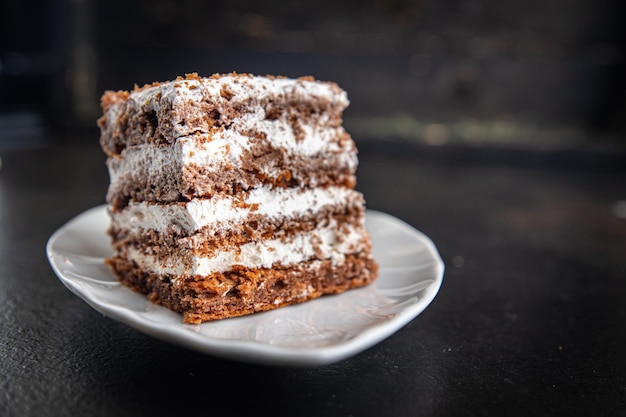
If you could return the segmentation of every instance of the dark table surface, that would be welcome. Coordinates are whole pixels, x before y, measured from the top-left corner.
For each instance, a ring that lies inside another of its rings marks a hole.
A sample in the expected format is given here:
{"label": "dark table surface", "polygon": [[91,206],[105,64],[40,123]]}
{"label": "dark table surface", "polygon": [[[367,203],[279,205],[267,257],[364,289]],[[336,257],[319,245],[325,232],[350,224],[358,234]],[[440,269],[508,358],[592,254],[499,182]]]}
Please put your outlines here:
{"label": "dark table surface", "polygon": [[385,211],[415,226],[433,239],[447,267],[442,288],[430,307],[391,337],[350,359],[318,368],[279,368],[222,360],[159,341],[99,314],[61,285],[46,261],[45,241],[59,227],[81,211],[103,203],[108,180],[104,159],[94,138],[87,144],[1,152],[0,184],[0,416],[82,416],[203,415],[370,416],[626,415],[626,158],[614,153],[552,152],[548,153],[419,148],[395,144],[362,143],[358,187],[364,192],[370,208]]}

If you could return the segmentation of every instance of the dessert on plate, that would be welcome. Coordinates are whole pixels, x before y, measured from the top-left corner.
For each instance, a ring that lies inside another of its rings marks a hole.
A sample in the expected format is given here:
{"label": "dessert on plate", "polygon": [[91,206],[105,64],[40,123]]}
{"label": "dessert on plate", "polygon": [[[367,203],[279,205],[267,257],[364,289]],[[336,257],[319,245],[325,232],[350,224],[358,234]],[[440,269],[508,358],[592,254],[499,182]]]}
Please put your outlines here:
{"label": "dessert on plate", "polygon": [[215,75],[205,78],[192,74],[170,81],[137,87],[132,91],[106,91],[102,98],[103,115],[98,121],[101,131],[100,143],[106,154],[111,183],[107,194],[111,224],[109,230],[115,254],[107,261],[122,283],[147,295],[152,301],[182,314],[185,323],[195,323],[265,311],[370,284],[377,276],[377,265],[372,256],[370,237],[364,226],[365,204],[362,194],[355,190],[358,159],[355,144],[342,125],[342,114],[348,103],[347,94],[335,84],[306,77],[296,79],[242,74]]}

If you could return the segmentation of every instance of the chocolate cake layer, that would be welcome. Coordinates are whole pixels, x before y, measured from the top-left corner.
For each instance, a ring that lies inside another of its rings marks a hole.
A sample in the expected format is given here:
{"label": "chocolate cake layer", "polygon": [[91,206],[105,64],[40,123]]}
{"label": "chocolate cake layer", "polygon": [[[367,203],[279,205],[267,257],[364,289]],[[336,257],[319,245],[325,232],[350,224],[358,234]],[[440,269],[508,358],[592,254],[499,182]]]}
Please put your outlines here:
{"label": "chocolate cake layer", "polygon": [[216,128],[229,127],[248,119],[253,123],[260,120],[274,120],[279,118],[302,121],[311,118],[323,119],[325,126],[341,126],[341,112],[348,106],[347,95],[335,83],[314,81],[311,77],[295,79],[268,77],[255,77],[245,74],[230,74],[205,78],[193,74],[173,81],[148,85],[130,92],[106,92],[102,99],[103,115],[98,122],[102,132],[101,145],[109,155],[119,154],[125,147],[143,143],[172,143],[176,138],[196,133],[208,133]]}
{"label": "chocolate cake layer", "polygon": [[[353,141],[342,133],[339,138],[332,138],[333,142],[325,151],[317,150],[311,146],[303,149],[296,144],[290,147],[271,142],[270,139],[246,137],[208,140],[205,135],[196,135],[189,137],[179,138],[173,146],[138,145],[125,149],[120,156],[110,157],[107,162],[111,179],[107,199],[114,207],[123,207],[130,201],[171,202],[188,200],[198,197],[210,197],[218,193],[234,194],[238,192],[260,187],[267,184],[277,187],[314,187],[332,185],[340,185],[350,188],[354,187],[356,180],[355,172],[358,163]],[[316,141],[316,137],[309,140]]]}
{"label": "chocolate cake layer", "polygon": [[292,265],[261,269],[238,267],[224,273],[216,273],[208,277],[171,277],[144,271],[136,263],[120,257],[114,257],[108,261],[124,284],[147,295],[150,300],[182,314],[185,323],[197,323],[260,312],[302,302],[325,295],[338,293],[371,283],[377,277],[377,264],[365,253],[348,255],[341,265],[333,265],[330,260],[315,260]]}
{"label": "chocolate cake layer", "polygon": [[[170,251],[186,250],[205,255],[224,247],[232,247],[252,241],[259,241],[270,238],[287,238],[297,233],[309,232],[333,222],[339,225],[349,225],[353,227],[362,227],[364,208],[361,194],[354,191],[337,193],[336,197],[345,199],[334,204],[320,204],[319,208],[300,206],[295,210],[290,205],[278,203],[274,205],[279,211],[268,216],[260,207],[242,207],[236,208],[228,204],[210,204],[214,201],[205,201],[199,202],[200,207],[186,207],[198,202],[184,204],[180,203],[170,207],[154,204],[141,204],[130,206],[120,211],[112,211],[112,223],[109,233],[112,237],[113,245],[116,250],[128,245],[147,248],[152,252],[165,256]],[[295,204],[316,198],[319,193],[307,193],[306,198],[294,198]],[[229,210],[218,214],[215,206]]]}

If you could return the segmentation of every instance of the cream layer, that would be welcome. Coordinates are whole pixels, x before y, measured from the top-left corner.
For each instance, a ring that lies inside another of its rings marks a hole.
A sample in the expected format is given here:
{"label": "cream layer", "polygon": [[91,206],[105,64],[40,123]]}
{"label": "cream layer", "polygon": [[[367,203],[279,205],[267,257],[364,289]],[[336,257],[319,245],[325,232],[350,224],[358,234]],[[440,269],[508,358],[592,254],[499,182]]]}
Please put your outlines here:
{"label": "cream layer", "polygon": [[221,195],[203,199],[194,199],[185,203],[159,204],[143,202],[130,204],[121,210],[111,212],[112,221],[116,227],[136,233],[146,230],[155,230],[161,232],[173,229],[181,229],[186,234],[190,234],[210,225],[212,230],[227,231],[238,229],[252,215],[262,216],[270,220],[295,218],[305,216],[313,216],[322,209],[332,207],[334,212],[356,205],[362,206],[364,201],[361,193],[345,187],[333,186],[322,188],[273,188],[269,186],[262,186],[239,196]]}
{"label": "cream layer", "polygon": [[[136,145],[125,149],[119,157],[110,158],[109,167],[112,182],[116,181],[128,171],[138,171],[148,164],[152,164],[152,171],[160,171],[162,166],[178,169],[182,166],[193,164],[211,169],[221,169],[225,165],[239,166],[244,153],[262,145],[274,149],[278,149],[288,155],[308,157],[328,153],[341,155],[341,164],[355,170],[358,162],[353,142],[342,127],[327,129],[305,124],[301,125],[304,134],[297,138],[288,122],[267,120],[259,121],[244,120],[239,122],[243,126],[239,129],[224,129],[214,133],[188,136],[178,138],[173,146],[157,146],[150,144]],[[275,175],[279,168],[268,163],[264,173],[270,176]],[[248,133],[253,132],[263,135],[262,139]]]}
{"label": "cream layer", "polygon": [[315,259],[324,260],[329,259],[336,265],[342,264],[347,254],[357,253],[367,249],[368,241],[365,230],[362,226],[346,225],[339,227],[333,221],[328,226],[309,232],[296,234],[287,238],[270,239],[251,242],[238,247],[225,250],[217,250],[213,256],[207,257],[183,252],[160,257],[142,252],[140,248],[130,246],[125,249],[125,255],[136,262],[144,271],[172,277],[201,275],[206,277],[212,273],[227,272],[235,266],[241,266],[249,268],[270,268],[282,265],[291,265]]}

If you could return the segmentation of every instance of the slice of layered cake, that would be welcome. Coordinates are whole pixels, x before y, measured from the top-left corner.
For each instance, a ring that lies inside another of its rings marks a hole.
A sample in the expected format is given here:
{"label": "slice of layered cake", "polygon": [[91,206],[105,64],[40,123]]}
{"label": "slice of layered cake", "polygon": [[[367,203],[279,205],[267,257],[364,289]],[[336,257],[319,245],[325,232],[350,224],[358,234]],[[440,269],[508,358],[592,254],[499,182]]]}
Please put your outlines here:
{"label": "slice of layered cake", "polygon": [[183,314],[185,323],[195,323],[259,312],[366,285],[377,277],[377,266],[371,255],[371,240],[364,226],[364,197],[355,190],[357,161],[355,144],[342,127],[342,114],[348,103],[346,93],[335,84],[306,78],[293,79],[232,74],[202,78],[194,74],[173,81],[137,87],[131,92],[106,92],[102,99],[103,115],[98,122],[111,180],[107,196],[111,217],[110,233],[115,254],[108,262],[122,283],[147,295],[152,301]]}

